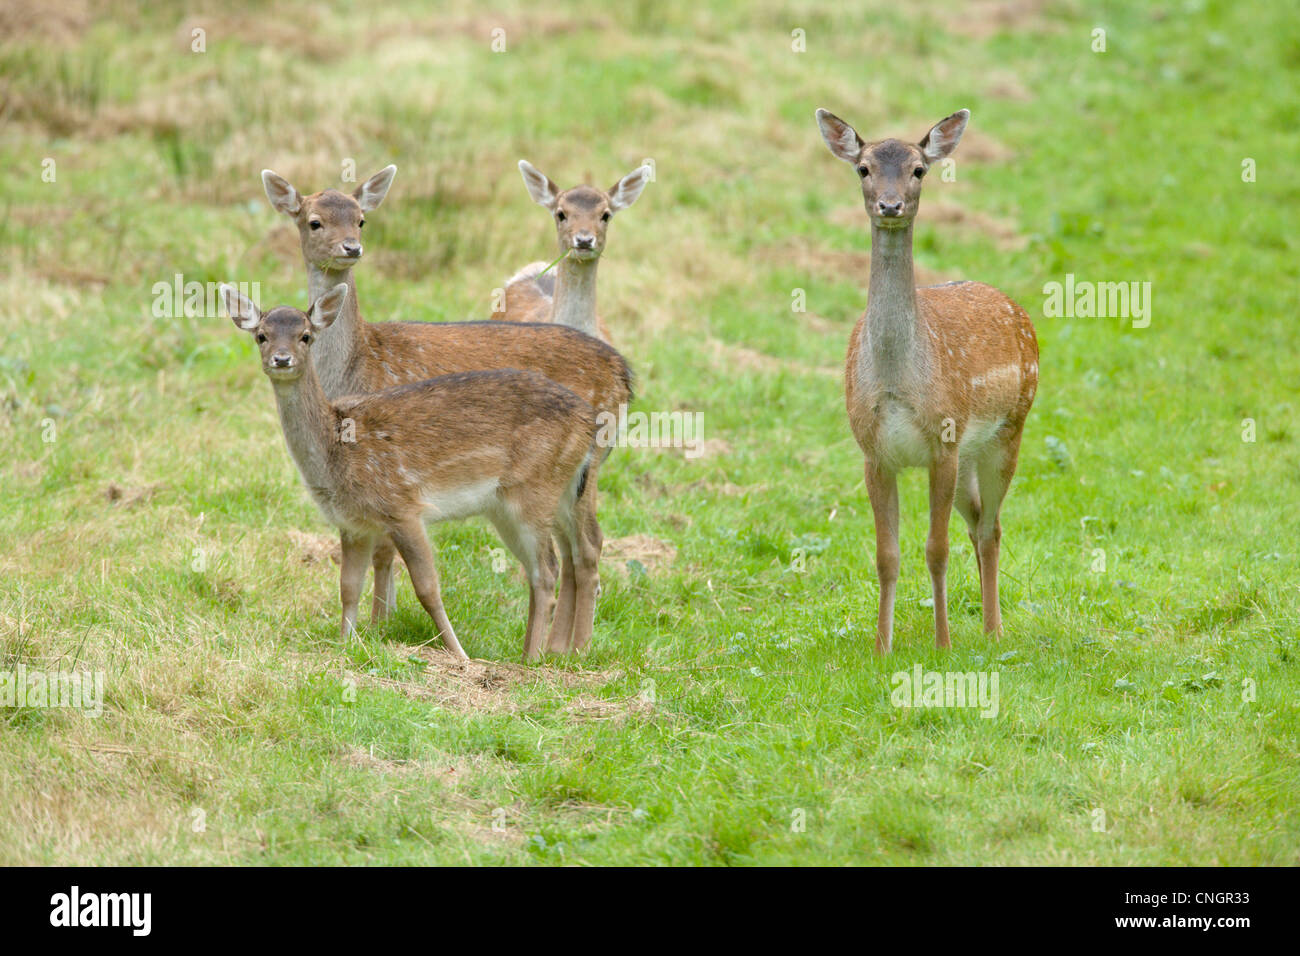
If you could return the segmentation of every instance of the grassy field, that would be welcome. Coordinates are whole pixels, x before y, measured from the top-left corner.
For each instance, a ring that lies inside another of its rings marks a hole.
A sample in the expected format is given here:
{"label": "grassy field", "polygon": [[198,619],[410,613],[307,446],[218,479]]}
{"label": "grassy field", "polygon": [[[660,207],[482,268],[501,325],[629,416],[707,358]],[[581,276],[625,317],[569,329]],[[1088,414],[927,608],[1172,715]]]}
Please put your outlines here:
{"label": "grassy field", "polygon": [[[732,4],[711,0],[500,7],[280,3],[275,20],[238,1],[209,16],[181,4],[22,3],[0,6],[0,440],[0,670],[104,672],[103,715],[62,708],[0,707],[0,863],[1267,864],[1300,864],[1300,601],[1300,435],[1296,359],[1300,16],[1286,5],[1203,0],[1146,5],[990,0],[966,4]],[[482,521],[434,529],[449,615],[474,663],[452,664],[403,578],[396,620],[342,646],[331,532],[300,487],[251,343],[219,315],[154,317],[155,282],[260,281],[262,304],[306,304],[306,277],[291,224],[268,207],[257,173],[270,166],[308,192],[398,164],[388,200],[369,216],[357,290],[370,320],[486,317],[494,290],[520,264],[553,255],[554,231],[514,169],[523,156],[565,186],[589,179],[604,187],[649,158],[657,179],[612,225],[600,281],[601,312],[638,375],[637,409],[703,412],[706,454],[620,448],[601,474],[604,584],[592,653],[580,660],[519,665],[527,597],[519,571],[493,572],[495,537]],[[870,233],[853,172],[826,152],[812,115],[821,105],[870,135],[915,137],[960,106],[973,111],[951,182],[929,179],[916,231],[920,279],[978,278],[1007,290],[1036,320],[1042,381],[1003,518],[1003,640],[982,637],[975,560],[956,517],[949,580],[954,650],[936,652],[924,558],[925,476],[902,481],[903,564],[893,656],[871,655],[877,594],[871,514],[843,406],[842,363],[850,328],[865,305]],[[1044,316],[1044,285],[1066,279],[1151,282],[1151,321]],[[892,705],[893,673],[923,669],[998,675],[999,712]]]}

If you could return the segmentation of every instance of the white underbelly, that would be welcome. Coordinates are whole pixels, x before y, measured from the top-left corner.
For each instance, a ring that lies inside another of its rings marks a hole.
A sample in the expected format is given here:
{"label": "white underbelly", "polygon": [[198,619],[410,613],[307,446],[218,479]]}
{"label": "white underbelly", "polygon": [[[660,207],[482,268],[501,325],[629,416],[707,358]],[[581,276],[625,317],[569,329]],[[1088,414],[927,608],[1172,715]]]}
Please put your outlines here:
{"label": "white underbelly", "polygon": [[[915,467],[929,467],[935,449],[931,440],[917,423],[910,410],[901,405],[892,405],[884,411],[879,423],[877,453],[882,462],[895,469]],[[971,464],[986,457],[1004,420],[971,419],[960,436],[957,449],[959,461]]]}
{"label": "white underbelly", "polygon": [[426,489],[422,492],[423,520],[428,523],[459,519],[487,512],[496,506],[499,481],[495,478],[451,488]]}

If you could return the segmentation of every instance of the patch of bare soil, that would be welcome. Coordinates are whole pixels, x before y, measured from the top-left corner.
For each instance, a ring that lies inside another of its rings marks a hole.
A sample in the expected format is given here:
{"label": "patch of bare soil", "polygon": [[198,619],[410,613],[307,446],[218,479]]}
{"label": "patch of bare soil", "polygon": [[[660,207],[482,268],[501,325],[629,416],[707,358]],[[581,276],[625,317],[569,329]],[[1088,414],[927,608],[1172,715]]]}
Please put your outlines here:
{"label": "patch of bare soil", "polygon": [[1028,237],[1022,234],[1011,224],[982,212],[969,209],[959,204],[945,200],[939,200],[923,208],[923,215],[931,221],[946,228],[953,227],[965,233],[990,237],[1001,250],[1023,249],[1028,243]]}
{"label": "patch of bare soil", "polygon": [[246,255],[251,258],[256,254],[264,251],[269,253],[279,264],[296,270],[302,266],[302,256],[300,240],[296,230],[287,225],[278,225],[268,231],[262,239],[256,241]]}
{"label": "patch of bare soil", "polygon": [[129,507],[140,503],[149,501],[156,493],[165,489],[165,485],[160,483],[144,486],[127,486],[110,481],[106,487],[104,493],[106,499],[113,504]]}
{"label": "patch of bare soil", "polygon": [[602,560],[608,560],[617,573],[625,577],[629,574],[628,563],[636,560],[651,574],[670,566],[675,562],[678,552],[677,547],[671,542],[646,534],[638,534],[621,538],[605,539],[602,552]]}
{"label": "patch of bare soil", "polygon": [[964,132],[954,158],[959,166],[963,161],[977,163],[995,163],[1004,162],[1014,156],[1014,151],[991,136],[975,128],[973,124]]}
{"label": "patch of bare soil", "polygon": [[338,537],[301,532],[290,528],[287,534],[294,547],[299,551],[300,562],[307,564],[323,563],[330,561],[337,565],[341,565],[341,548]]}
{"label": "patch of bare soil", "polygon": [[[759,251],[758,256],[762,261],[785,266],[838,280],[853,280],[866,287],[870,270],[870,253],[824,249],[801,237],[795,237],[780,243],[767,246]],[[916,281],[918,285],[938,284],[952,278],[919,265],[915,266]],[[869,229],[864,210],[860,215],[864,230]]]}
{"label": "patch of bare soil", "polygon": [[106,273],[67,264],[46,258],[32,264],[32,272],[54,284],[94,287],[102,287],[109,284],[111,277]]}
{"label": "patch of bare soil", "polygon": [[1020,102],[1027,102],[1033,99],[1033,95],[1018,77],[1012,73],[998,72],[990,75],[984,90],[985,95],[990,98]]}
{"label": "patch of bare soil", "polygon": [[800,373],[836,376],[840,374],[838,369],[826,367],[814,367],[788,359],[774,357],[747,347],[710,339],[709,344],[712,351],[714,364],[728,371],[754,371],[771,374],[784,370]]}
{"label": "patch of bare soil", "polygon": [[811,331],[821,335],[843,335],[847,330],[842,328],[834,322],[813,312],[804,312],[798,316],[801,325]]}
{"label": "patch of bare soil", "polygon": [[552,689],[557,693],[568,688],[600,685],[621,675],[619,671],[575,671],[526,665],[520,663],[471,660],[462,662],[440,647],[424,646],[417,647],[393,646],[393,651],[404,656],[418,658],[427,664],[419,679],[406,681],[366,674],[355,675],[360,684],[384,687],[395,690],[412,699],[432,701],[440,707],[470,713],[514,713],[522,706],[513,693],[514,688],[525,685],[538,685]]}
{"label": "patch of bare soil", "polygon": [[945,15],[945,27],[955,35],[982,40],[1002,32],[1043,32],[1049,25],[1041,13],[1047,5],[1047,0],[969,0]]}
{"label": "patch of bare soil", "polygon": [[692,449],[677,449],[683,453],[689,450],[691,460],[697,461],[731,454],[733,449],[729,442],[721,438],[711,438],[700,441]]}
{"label": "patch of bare soil", "polygon": [[[535,38],[545,38],[588,30],[597,31],[607,29],[613,24],[607,17],[596,16],[579,19],[544,10],[516,14],[480,14],[468,16],[440,16],[429,19],[410,21],[385,25],[370,31],[365,40],[366,45],[372,46],[390,39],[418,35],[436,39],[454,35],[481,39],[485,46],[499,37],[505,41],[507,51],[511,44]],[[504,34],[493,34],[500,29]]]}

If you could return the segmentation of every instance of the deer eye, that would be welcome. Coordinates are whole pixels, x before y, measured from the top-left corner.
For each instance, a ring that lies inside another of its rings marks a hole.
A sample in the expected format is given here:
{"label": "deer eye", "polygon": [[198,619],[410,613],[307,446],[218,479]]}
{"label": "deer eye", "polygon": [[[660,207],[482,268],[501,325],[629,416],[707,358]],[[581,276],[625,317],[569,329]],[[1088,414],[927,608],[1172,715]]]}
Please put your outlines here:
{"label": "deer eye", "polygon": [[304,333],[300,341],[303,343],[309,344],[311,340],[311,337],[309,333]]}
{"label": "deer eye", "polygon": [[865,178],[870,174],[869,168],[865,164],[857,166],[857,171],[860,177]]}
{"label": "deer eye", "polygon": [[566,219],[566,215],[562,210],[556,212],[556,218],[558,222],[564,222]]}
{"label": "deer eye", "polygon": [[363,228],[366,223],[366,222],[363,218],[359,223],[359,224],[358,228]]}
{"label": "deer eye", "polygon": [[311,220],[309,223],[311,230],[317,230],[321,228],[322,224],[320,220]]}
{"label": "deer eye", "polygon": [[917,167],[914,171],[914,175],[918,180],[924,177],[925,171],[925,167]]}
{"label": "deer eye", "polygon": [[256,337],[256,341],[260,344],[265,344],[267,340],[267,336],[262,333],[258,333]]}
{"label": "deer eye", "polygon": [[611,218],[611,214],[608,210],[601,215],[601,221],[608,222]]}

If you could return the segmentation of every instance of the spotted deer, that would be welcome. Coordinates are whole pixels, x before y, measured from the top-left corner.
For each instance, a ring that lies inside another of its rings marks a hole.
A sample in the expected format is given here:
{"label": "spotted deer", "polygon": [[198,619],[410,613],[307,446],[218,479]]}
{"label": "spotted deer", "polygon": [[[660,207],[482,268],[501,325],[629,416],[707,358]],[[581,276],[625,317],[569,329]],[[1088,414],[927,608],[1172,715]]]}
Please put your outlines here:
{"label": "spotted deer", "polygon": [[528,264],[507,281],[502,302],[492,319],[522,322],[551,322],[572,327],[609,342],[609,331],[596,310],[596,270],[605,247],[608,225],[614,214],[634,204],[652,175],[652,168],[645,164],[620,179],[608,192],[585,184],[561,192],[554,182],[523,159],[517,164],[531,198],[554,216],[560,260],[549,270],[547,261]]}
{"label": "spotted deer", "polygon": [[[353,634],[366,567],[381,538],[391,540],[406,563],[417,598],[436,624],[447,648],[463,660],[466,656],[446,615],[425,524],[484,514],[524,567],[532,590],[523,651],[527,660],[540,658],[555,600],[556,566],[551,534],[563,541],[577,560],[578,593],[592,598],[599,554],[579,534],[580,503],[591,491],[586,479],[597,452],[595,410],[572,392],[536,372],[504,370],[461,373],[329,401],[312,360],[313,346],[344,312],[350,289],[341,282],[314,301],[306,313],[289,306],[263,312],[230,285],[219,287],[223,303],[238,327],[256,337],[264,372],[272,385],[286,444],[308,490],[325,517],[340,530],[342,554],[340,581],[343,639]],[[573,623],[556,619],[550,638],[567,644]]]}
{"label": "spotted deer", "polygon": [[[319,331],[313,359],[324,392],[331,400],[459,372],[513,369],[537,372],[566,388],[604,414],[617,418],[619,407],[631,401],[631,374],[621,354],[605,343],[556,324],[483,322],[366,322],[360,311],[353,272],[364,252],[361,236],[366,214],[378,208],[390,189],[397,167],[390,165],[361,184],[350,195],[330,188],[304,197],[287,181],[269,169],[262,172],[263,187],[272,206],[295,221],[307,270],[309,301],[315,301],[340,283],[349,289],[337,321]],[[590,642],[596,592],[579,594],[575,577],[577,558],[562,543],[558,621],[574,621],[571,637],[553,630],[552,651],[580,650]],[[373,554],[375,581],[372,621],[382,620],[395,607],[394,543],[381,539]],[[588,493],[580,500],[579,528],[586,548],[602,549],[602,537],[596,517],[598,471],[608,446],[588,466]],[[599,590],[598,578],[585,586]]]}
{"label": "spotted deer", "polygon": [[875,649],[882,654],[891,650],[895,596],[900,560],[897,473],[906,467],[925,467],[929,473],[930,526],[925,556],[932,583],[937,646],[950,646],[946,591],[949,515],[954,504],[967,524],[979,568],[984,631],[996,636],[1001,630],[997,575],[1001,532],[999,512],[1016,466],[1022,433],[1038,384],[1038,349],[1034,327],[1025,311],[1001,291],[982,283],[966,281],[916,288],[911,240],[924,177],[932,164],[952,154],[967,124],[970,112],[962,109],[939,122],[915,145],[892,138],[866,143],[849,124],[825,110],[816,111],[820,131],[832,154],[855,167],[871,225],[871,258],[867,307],[851,334],[846,363],[846,402],[851,428],[865,458],[865,481],[874,517],[880,598]]}

